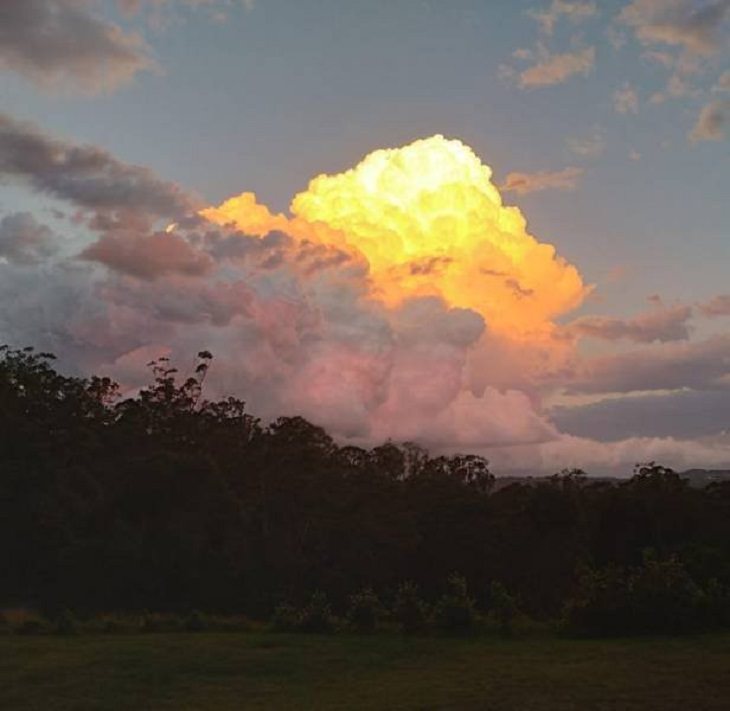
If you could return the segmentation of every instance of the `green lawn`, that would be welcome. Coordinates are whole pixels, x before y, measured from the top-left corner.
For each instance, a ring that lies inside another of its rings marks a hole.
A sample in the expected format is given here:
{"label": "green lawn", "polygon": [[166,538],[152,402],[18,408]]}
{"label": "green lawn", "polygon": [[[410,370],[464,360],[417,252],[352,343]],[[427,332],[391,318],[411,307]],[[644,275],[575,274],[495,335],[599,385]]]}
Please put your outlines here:
{"label": "green lawn", "polygon": [[488,709],[521,710],[648,709],[698,711],[705,709],[730,709],[730,635],[715,635],[692,638],[591,641],[544,638],[507,640],[483,639],[403,638],[395,635],[326,637],[264,633],[220,634],[176,634],[115,636],[45,637],[0,637],[0,709],[38,709],[58,711],[69,709],[398,709]]}

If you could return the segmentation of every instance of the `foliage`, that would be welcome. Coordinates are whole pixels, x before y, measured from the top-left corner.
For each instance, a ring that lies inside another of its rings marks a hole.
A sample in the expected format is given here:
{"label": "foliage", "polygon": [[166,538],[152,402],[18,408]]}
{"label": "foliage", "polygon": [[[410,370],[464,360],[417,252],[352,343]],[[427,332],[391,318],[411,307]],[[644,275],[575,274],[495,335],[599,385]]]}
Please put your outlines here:
{"label": "foliage", "polygon": [[613,566],[597,569],[586,568],[580,577],[576,593],[566,606],[567,621],[573,629],[591,634],[607,635],[649,633],[681,633],[699,630],[712,623],[712,615],[722,614],[723,598],[718,587],[709,586],[705,592],[690,577],[681,561],[674,556],[660,559],[651,551],[646,551],[641,565],[629,569]]}
{"label": "foliage", "polygon": [[471,631],[474,626],[476,618],[475,600],[468,595],[467,581],[462,575],[452,574],[448,580],[448,590],[437,602],[434,609],[434,618],[438,627],[447,632],[461,634]]}
{"label": "foliage", "polygon": [[[68,377],[56,371],[52,355],[2,347],[0,357],[0,559],[7,562],[0,588],[0,606],[31,606],[55,620],[63,609],[73,610],[82,618],[118,610],[105,624],[110,628],[176,629],[192,624],[191,609],[209,621],[240,615],[259,620],[271,620],[276,600],[298,601],[296,628],[306,610],[315,628],[334,614],[346,616],[355,627],[369,628],[376,613],[371,597],[356,597],[367,588],[386,599],[396,589],[392,616],[404,630],[421,630],[428,624],[428,601],[436,601],[436,621],[470,619],[476,603],[451,591],[443,596],[443,582],[457,569],[471,591],[491,591],[478,605],[507,630],[513,625],[516,598],[522,612],[540,621],[558,616],[571,596],[568,616],[584,627],[611,632],[622,625],[613,620],[639,615],[645,630],[683,630],[689,609],[709,626],[728,625],[726,601],[730,578],[730,483],[692,489],[674,472],[652,462],[638,466],[633,477],[620,482],[595,481],[574,470],[543,479],[496,483],[485,459],[471,455],[433,456],[415,444],[387,442],[371,449],[337,444],[326,431],[300,417],[283,417],[266,425],[247,412],[245,402],[233,397],[212,401],[205,396],[212,355],[203,350],[189,375],[181,374],[164,358],[151,363],[151,384],[125,397],[111,379]],[[317,589],[325,598],[300,605]],[[657,552],[654,562],[642,558],[647,547]],[[507,597],[489,586],[498,579]],[[273,621],[293,616],[278,609]],[[130,622],[147,610],[142,622]]]}
{"label": "foliage", "polygon": [[205,615],[203,615],[199,610],[193,610],[184,621],[184,628],[186,631],[197,632],[206,631],[209,627],[209,622]]}
{"label": "foliage", "polygon": [[347,614],[347,619],[351,627],[355,630],[361,633],[373,632],[376,628],[379,617],[382,615],[382,605],[376,593],[370,588],[366,588],[350,596]]}
{"label": "foliage", "polygon": [[427,626],[429,618],[429,612],[428,605],[420,598],[418,586],[410,582],[405,582],[398,587],[392,609],[392,616],[400,628],[402,632],[410,634],[424,631]]}
{"label": "foliage", "polygon": [[514,596],[510,594],[506,587],[500,581],[493,581],[490,586],[489,593],[489,608],[490,612],[497,624],[499,632],[505,636],[511,636],[514,630],[514,624],[519,612],[517,601]]}
{"label": "foliage", "polygon": [[55,632],[60,635],[75,635],[79,633],[79,622],[73,613],[69,610],[65,609],[60,614],[55,621],[54,628]]}
{"label": "foliage", "polygon": [[271,624],[273,630],[279,632],[294,632],[299,629],[300,621],[300,613],[298,609],[289,603],[282,603],[276,607],[272,615]]}
{"label": "foliage", "polygon": [[313,633],[331,633],[334,629],[334,621],[330,605],[325,594],[320,591],[316,591],[311,597],[308,603],[301,611],[299,618],[298,630],[302,632]]}

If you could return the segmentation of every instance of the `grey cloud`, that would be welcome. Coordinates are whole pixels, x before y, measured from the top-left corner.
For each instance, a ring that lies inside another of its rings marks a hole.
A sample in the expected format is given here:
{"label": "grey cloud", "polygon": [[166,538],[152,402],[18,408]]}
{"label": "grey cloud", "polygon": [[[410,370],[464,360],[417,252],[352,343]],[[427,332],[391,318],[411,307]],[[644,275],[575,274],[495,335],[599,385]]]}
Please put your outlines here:
{"label": "grey cloud", "polygon": [[0,4],[0,66],[18,73],[42,86],[53,86],[65,83],[87,92],[112,90],[129,81],[140,71],[155,68],[142,39],[137,35],[124,32],[120,27],[99,17],[85,0],[6,0]]}
{"label": "grey cloud", "polygon": [[730,123],[730,100],[712,102],[702,108],[694,126],[690,132],[689,137],[692,142],[707,141],[718,141],[724,139],[726,126]]}
{"label": "grey cloud", "polygon": [[588,135],[582,136],[571,137],[565,140],[570,150],[577,155],[586,158],[594,158],[600,156],[603,152],[605,148],[605,140],[602,129],[596,125]]}
{"label": "grey cloud", "polygon": [[500,189],[504,191],[515,192],[519,194],[526,194],[550,189],[554,189],[571,191],[577,188],[578,182],[584,171],[580,168],[574,167],[567,167],[558,171],[542,171],[533,173],[513,172],[507,175],[504,183]]}
{"label": "grey cloud", "polygon": [[550,413],[551,419],[562,432],[572,435],[608,441],[613,441],[634,437],[701,437],[715,434],[730,428],[730,390],[711,390],[707,391],[681,391],[664,395],[651,395],[636,397],[613,398],[583,406],[553,408]]}
{"label": "grey cloud", "polygon": [[519,76],[519,86],[523,88],[532,88],[550,86],[563,83],[575,75],[587,76],[592,70],[595,62],[595,47],[589,47],[571,52],[559,54],[544,54],[536,64],[522,71]]}
{"label": "grey cloud", "polygon": [[395,314],[393,320],[395,330],[401,342],[407,343],[428,342],[446,343],[462,348],[468,347],[477,341],[485,330],[485,324],[481,315],[470,309],[448,307],[442,300],[436,297],[423,297],[408,299]]}
{"label": "grey cloud", "polygon": [[730,376],[730,334],[722,334],[700,341],[663,344],[616,355],[598,357],[582,361],[566,386],[566,391],[574,393],[625,393],[637,391],[674,390],[683,388],[706,389],[722,387],[722,381]]}
{"label": "grey cloud", "polygon": [[24,212],[8,214],[0,220],[0,257],[12,263],[20,265],[33,265],[42,261],[56,252],[56,246],[53,241],[54,235],[50,228],[37,222],[31,214]]}
{"label": "grey cloud", "polygon": [[708,2],[698,2],[694,0],[635,0],[622,10],[619,16],[620,21],[633,28],[638,39],[645,44],[659,43],[679,46],[690,52],[703,55],[711,54],[719,50],[722,44],[721,31],[723,23],[730,11],[730,0],[716,0]]}
{"label": "grey cloud", "polygon": [[630,84],[626,83],[614,92],[613,97],[614,107],[617,112],[621,114],[638,113],[639,107],[639,99],[637,91]]}
{"label": "grey cloud", "polygon": [[192,209],[193,201],[177,185],[157,178],[149,169],[124,163],[98,147],[74,144],[44,134],[35,126],[0,113],[0,176],[28,183],[37,191],[71,202],[80,208],[101,212],[132,212],[152,218],[174,218]]}
{"label": "grey cloud", "polygon": [[527,12],[528,16],[537,21],[540,26],[541,31],[548,35],[552,35],[555,27],[561,17],[567,17],[572,23],[577,24],[596,16],[598,14],[598,10],[594,2],[587,2],[580,0],[553,0],[548,9],[543,11],[531,10]]}
{"label": "grey cloud", "polygon": [[646,343],[657,341],[663,342],[689,339],[688,321],[692,318],[692,307],[680,305],[668,308],[659,307],[630,319],[622,319],[614,317],[586,316],[576,319],[567,326],[568,331],[578,335],[612,341],[623,339]]}
{"label": "grey cloud", "polygon": [[730,294],[723,294],[715,297],[709,301],[698,305],[698,307],[702,314],[709,317],[730,316]]}
{"label": "grey cloud", "polygon": [[180,274],[190,276],[201,276],[209,271],[213,265],[213,261],[209,255],[198,250],[176,233],[157,232],[150,234],[140,234],[133,232],[112,232],[104,236],[81,252],[80,258],[100,263],[115,271],[144,279],[153,279],[166,274]]}

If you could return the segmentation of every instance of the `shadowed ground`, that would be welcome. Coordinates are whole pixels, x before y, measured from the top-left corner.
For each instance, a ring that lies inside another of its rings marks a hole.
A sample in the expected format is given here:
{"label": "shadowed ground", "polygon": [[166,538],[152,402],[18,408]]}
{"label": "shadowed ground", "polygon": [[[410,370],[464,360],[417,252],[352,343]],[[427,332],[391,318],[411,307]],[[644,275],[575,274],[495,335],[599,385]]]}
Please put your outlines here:
{"label": "shadowed ground", "polygon": [[730,701],[730,634],[691,638],[591,641],[542,638],[514,640],[484,639],[403,638],[397,635],[320,637],[265,634],[179,634],[63,637],[5,637],[0,639],[0,708],[7,709],[280,709],[529,709],[539,711],[551,709],[682,709],[727,709]]}

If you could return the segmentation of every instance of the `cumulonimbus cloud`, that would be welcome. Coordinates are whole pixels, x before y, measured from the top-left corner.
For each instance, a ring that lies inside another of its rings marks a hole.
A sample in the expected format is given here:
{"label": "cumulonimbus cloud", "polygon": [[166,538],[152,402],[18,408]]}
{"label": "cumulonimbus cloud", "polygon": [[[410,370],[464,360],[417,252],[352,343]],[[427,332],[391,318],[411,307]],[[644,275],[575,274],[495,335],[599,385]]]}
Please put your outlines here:
{"label": "cumulonimbus cloud", "polygon": [[[12,250],[32,248],[33,268],[7,256],[0,263],[0,339],[56,351],[64,368],[112,375],[130,389],[148,381],[147,362],[165,354],[183,368],[202,347],[216,355],[206,386],[209,396],[239,395],[262,418],[301,414],[345,440],[368,445],[388,438],[413,440],[443,451],[478,450],[507,467],[534,462],[580,465],[588,441],[561,433],[543,409],[544,395],[562,387],[579,391],[632,388],[625,370],[652,373],[651,387],[681,382],[703,387],[721,380],[725,343],[699,343],[678,352],[671,343],[623,356],[626,362],[611,363],[577,357],[575,336],[556,323],[590,293],[577,269],[529,232],[522,212],[504,203],[487,167],[465,145],[439,136],[398,149],[374,152],[349,172],[316,177],[294,200],[290,214],[275,214],[247,193],[198,214],[196,201],[178,187],[93,147],[78,146],[6,117],[0,123],[0,170],[4,178],[17,181],[87,214],[82,226],[89,242],[76,260],[43,252],[32,239],[13,244]],[[641,443],[642,451],[683,451],[680,445],[662,450],[654,441]],[[601,462],[619,455],[602,448]],[[714,448],[700,464],[720,455]]]}

